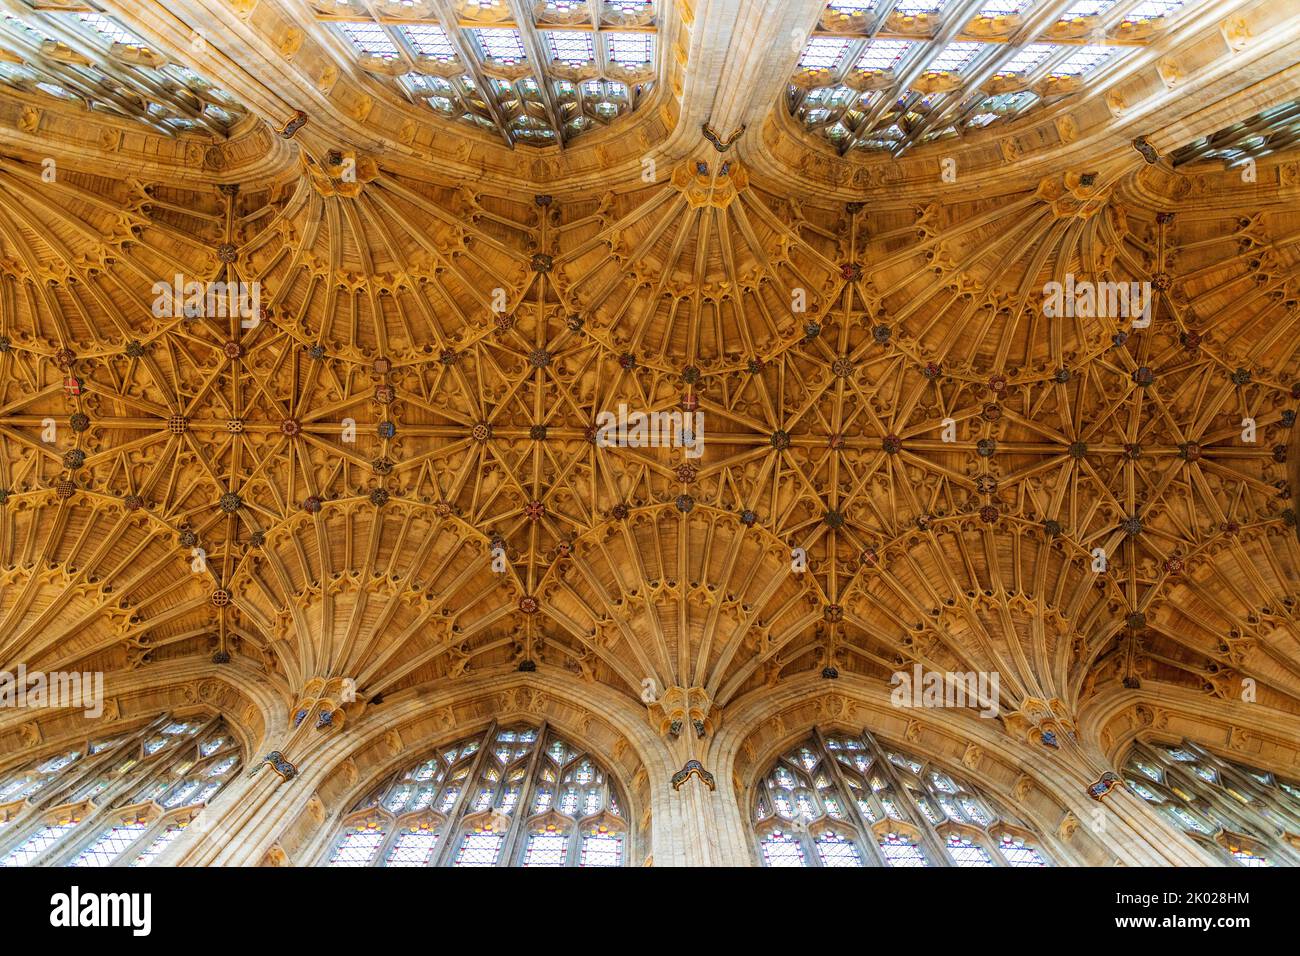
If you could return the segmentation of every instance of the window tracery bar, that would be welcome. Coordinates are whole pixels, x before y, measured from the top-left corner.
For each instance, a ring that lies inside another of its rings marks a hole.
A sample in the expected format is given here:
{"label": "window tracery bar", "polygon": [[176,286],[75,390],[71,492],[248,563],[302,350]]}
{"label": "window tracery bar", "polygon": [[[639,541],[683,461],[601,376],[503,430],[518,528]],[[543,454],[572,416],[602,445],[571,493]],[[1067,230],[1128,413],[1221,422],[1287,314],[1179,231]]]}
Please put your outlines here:
{"label": "window tracery bar", "polygon": [[1083,93],[1113,79],[1142,57],[1133,55],[1189,15],[1204,8],[1208,0],[1078,0],[987,0],[983,3],[919,0],[915,3],[829,0],[799,59],[785,98],[788,110],[806,131],[825,140],[842,155],[857,150],[888,151],[896,156],[914,145],[944,139],[959,139],[971,132]]}
{"label": "window tracery bar", "polygon": [[0,45],[11,45],[22,58],[16,62],[0,62],[0,86],[7,85],[24,92],[80,102],[88,109],[135,121],[170,136],[192,131],[208,132],[225,137],[247,112],[231,95],[151,45],[134,30],[88,5],[78,9],[30,8],[14,5],[11,11],[0,11]]}
{"label": "window tracery bar", "polygon": [[151,864],[239,771],[243,754],[222,718],[176,718],[164,716],[132,732],[115,737],[93,738],[70,750],[47,755],[0,777],[0,819],[7,821],[0,831],[0,867],[41,865],[106,866]]}
{"label": "window tracery bar", "polygon": [[451,0],[435,0],[395,15],[391,6],[366,0],[314,0],[309,4],[315,16],[342,40],[361,66],[381,82],[395,83],[412,102],[423,103],[448,120],[499,133],[507,145],[562,146],[588,131],[599,129],[641,107],[658,81],[660,10],[655,2],[606,2],[602,0],[563,0],[530,4],[516,0],[485,0],[468,8]]}
{"label": "window tracery bar", "polygon": [[1138,741],[1127,755],[1124,775],[1129,788],[1167,817],[1173,825],[1227,864],[1255,866],[1300,866],[1300,783],[1279,777],[1273,773],[1223,759],[1190,740],[1175,745]]}
{"label": "window tracery bar", "polygon": [[759,861],[766,866],[1006,866],[1019,867],[1052,865],[1032,827],[1005,811],[985,793],[938,765],[878,741],[866,731],[854,734],[813,728],[807,739],[777,757],[756,788],[752,809]]}
{"label": "window tracery bar", "polygon": [[630,829],[614,781],[598,760],[543,725],[513,724],[504,727],[493,723],[482,733],[435,749],[415,764],[387,777],[352,808],[322,859],[324,866],[466,866],[625,866]]}

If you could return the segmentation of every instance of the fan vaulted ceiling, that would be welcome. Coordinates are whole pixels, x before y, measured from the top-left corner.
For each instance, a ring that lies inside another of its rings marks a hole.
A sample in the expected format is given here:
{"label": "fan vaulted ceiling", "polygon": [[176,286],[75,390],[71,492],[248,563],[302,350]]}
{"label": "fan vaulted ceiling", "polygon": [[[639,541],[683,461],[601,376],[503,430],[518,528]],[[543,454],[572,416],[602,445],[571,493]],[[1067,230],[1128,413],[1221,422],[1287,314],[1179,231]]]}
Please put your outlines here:
{"label": "fan vaulted ceiling", "polygon": [[[290,699],[315,677],[353,677],[367,699],[504,671],[562,669],[638,697],[642,684],[702,689],[713,708],[802,672],[884,679],[901,666],[999,671],[1007,723],[1046,707],[1069,723],[1100,689],[1174,685],[1223,699],[1249,676],[1269,708],[1300,710],[1300,557],[1292,492],[1300,254],[1300,157],[1293,151],[1298,17],[1270,3],[580,3],[316,3],[258,0],[31,5],[5,0],[0,61],[0,660],[44,667],[140,668],[178,658],[251,669]],[[1151,326],[1105,317],[1046,318],[1041,289],[1072,275],[1153,287]],[[599,413],[619,408],[703,413],[704,450],[602,447],[593,440]],[[260,308],[248,315],[156,314],[157,282],[256,283]]]}

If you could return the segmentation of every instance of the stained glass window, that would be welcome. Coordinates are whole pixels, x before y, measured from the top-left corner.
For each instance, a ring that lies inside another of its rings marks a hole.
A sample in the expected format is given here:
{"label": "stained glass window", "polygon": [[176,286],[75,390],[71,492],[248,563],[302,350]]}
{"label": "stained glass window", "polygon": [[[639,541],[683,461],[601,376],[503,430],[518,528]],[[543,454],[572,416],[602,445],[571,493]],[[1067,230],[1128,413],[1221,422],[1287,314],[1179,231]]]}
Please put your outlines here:
{"label": "stained glass window", "polygon": [[530,834],[526,848],[523,866],[529,867],[556,867],[563,866],[565,862],[569,843],[567,836],[552,824],[547,824]]}
{"label": "stained glass window", "polygon": [[81,821],[81,817],[73,816],[42,826],[25,840],[0,858],[0,867],[25,866],[74,830]]}
{"label": "stained glass window", "polygon": [[989,867],[993,865],[989,855],[982,846],[961,835],[954,833],[949,835],[946,845],[947,851],[957,866],[964,867]]}
{"label": "stained glass window", "polygon": [[442,747],[372,786],[344,820],[321,864],[328,866],[623,866],[628,827],[615,785],[598,759],[541,726],[494,726],[475,737]]}
{"label": "stained glass window", "polygon": [[763,858],[766,865],[772,867],[800,867],[805,865],[804,851],[800,841],[779,830],[772,830],[761,842]]}
{"label": "stained glass window", "polygon": [[81,21],[98,33],[110,43],[120,43],[128,45],[145,46],[144,42],[121,26],[98,13],[82,13],[77,15]]}
{"label": "stained glass window", "polygon": [[454,860],[454,865],[460,867],[480,867],[496,865],[505,836],[488,825],[476,827],[464,835],[458,852]]}
{"label": "stained glass window", "polygon": [[133,867],[151,865],[156,858],[182,833],[187,825],[187,822],[176,822],[165,827],[130,864]]}
{"label": "stained glass window", "polygon": [[98,866],[108,866],[121,855],[133,844],[137,842],[150,827],[149,823],[142,818],[123,822],[108,828],[90,845],[85,848],[69,865],[75,867]]}
{"label": "stained glass window", "polygon": [[1119,1],[1117,0],[1076,0],[1062,15],[1061,20],[1071,20],[1082,17],[1097,16],[1107,11]]}
{"label": "stained glass window", "polygon": [[1012,15],[1020,13],[1027,9],[1036,0],[984,0],[978,12],[980,16],[991,17],[1006,15]]}
{"label": "stained glass window", "polygon": [[1033,838],[1033,828],[1000,807],[991,797],[944,768],[894,748],[884,748],[869,734],[824,733],[815,728],[811,738],[779,755],[755,789],[753,811],[760,861],[767,866],[944,866],[1050,865]]}
{"label": "stained glass window", "polygon": [[895,68],[915,45],[912,41],[873,39],[867,43],[856,64],[856,69],[887,71]]}
{"label": "stained glass window", "polygon": [[1258,855],[1247,849],[1240,847],[1230,847],[1230,851],[1233,858],[1240,865],[1250,867],[1269,867],[1273,866],[1272,862],[1262,855]]}
{"label": "stained glass window", "polygon": [[1038,66],[1055,53],[1058,48],[1047,44],[1028,44],[1020,49],[1012,58],[1004,63],[996,72],[1001,75],[1022,74],[1031,73]]}
{"label": "stained glass window", "polygon": [[613,33],[608,35],[608,58],[612,62],[628,68],[639,68],[654,61],[654,33]]}
{"label": "stained glass window", "polygon": [[861,867],[862,863],[860,855],[852,840],[844,837],[832,830],[828,830],[818,836],[815,841],[819,857],[823,866],[834,867]]}
{"label": "stained glass window", "polygon": [[355,867],[368,866],[374,861],[385,838],[385,831],[379,821],[368,821],[362,824],[355,825],[346,830],[337,842],[329,860],[329,865],[336,867]]}
{"label": "stained glass window", "polygon": [[579,66],[592,62],[595,56],[591,31],[564,31],[556,30],[545,33],[553,58],[568,65]]}
{"label": "stained glass window", "polygon": [[1134,21],[1167,17],[1177,13],[1186,0],[1142,0],[1137,6],[1129,10],[1125,15],[1125,20]]}
{"label": "stained glass window", "polygon": [[609,831],[605,826],[599,826],[591,829],[583,838],[580,865],[593,867],[618,866],[622,865],[623,834]]}
{"label": "stained glass window", "polygon": [[1300,786],[1269,772],[1221,758],[1190,740],[1177,745],[1157,745],[1138,741],[1127,756],[1125,777],[1129,789],[1152,805],[1192,840],[1226,863],[1247,866],[1275,865],[1300,866],[1300,851],[1296,851],[1296,841],[1300,841]]}
{"label": "stained glass window", "polygon": [[338,28],[351,42],[358,52],[387,59],[396,58],[399,52],[386,30],[378,24],[346,22],[338,23]]}
{"label": "stained glass window", "polygon": [[24,801],[17,810],[8,809],[9,823],[0,842],[0,866],[38,865],[104,866],[126,859],[137,859],[132,865],[145,865],[164,850],[238,772],[242,759],[237,741],[220,718],[163,719],[110,739],[91,739],[81,748],[42,756],[27,767],[0,778],[0,802]]}
{"label": "stained glass window", "polygon": [[391,867],[419,867],[428,865],[440,835],[432,822],[423,822],[407,826],[402,829],[387,857],[385,865]]}
{"label": "stained glass window", "polygon": [[400,28],[400,33],[418,55],[431,57],[443,61],[454,60],[457,55],[456,51],[447,35],[440,25],[432,24],[412,24]]}
{"label": "stained glass window", "polygon": [[809,69],[834,69],[839,66],[850,45],[850,40],[841,38],[817,37],[810,40],[799,60],[799,67]]}
{"label": "stained glass window", "polygon": [[511,64],[521,62],[527,58],[519,32],[513,29],[497,28],[485,28],[472,31],[485,58],[501,63]]}
{"label": "stained glass window", "polygon": [[1052,70],[1052,74],[1070,76],[1075,75],[1086,76],[1107,63],[1119,59],[1129,51],[1125,48],[1112,46],[1084,46],[1068,56]]}
{"label": "stained glass window", "polygon": [[927,70],[941,72],[963,72],[986,48],[983,44],[960,41],[951,42],[931,60]]}
{"label": "stained glass window", "polygon": [[924,867],[930,865],[918,847],[910,838],[903,837],[895,833],[888,833],[879,843],[881,850],[890,866],[899,867]]}
{"label": "stained glass window", "polygon": [[1004,835],[999,842],[999,850],[1006,859],[1009,865],[1015,867],[1042,867],[1048,865],[1034,847],[1026,845],[1023,838]]}
{"label": "stained glass window", "polygon": [[[899,0],[886,4],[864,0],[825,0],[821,21],[807,37],[786,90],[785,106],[809,134],[822,140],[842,156],[854,151],[888,151],[896,157],[917,145],[964,137],[996,123],[1007,123],[1044,104],[1085,95],[1099,83],[1117,79],[1147,59],[1131,53],[1157,42],[1160,32],[1195,9],[1206,10],[1210,0],[1068,0],[1050,10],[1044,0],[985,0],[964,4],[939,0]],[[1239,162],[1244,154],[1240,138],[1215,151],[1215,158]],[[904,66],[913,62],[923,70],[920,79]],[[1017,18],[994,28],[989,21]],[[846,84],[853,95],[838,94]]]}

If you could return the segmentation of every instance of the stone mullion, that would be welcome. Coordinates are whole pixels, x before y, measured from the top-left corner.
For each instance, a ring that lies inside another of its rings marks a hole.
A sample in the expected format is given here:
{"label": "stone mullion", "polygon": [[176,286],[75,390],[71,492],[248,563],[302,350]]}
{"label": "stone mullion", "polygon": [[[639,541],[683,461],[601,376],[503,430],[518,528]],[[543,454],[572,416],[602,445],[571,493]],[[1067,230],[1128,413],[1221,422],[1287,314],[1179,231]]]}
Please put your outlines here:
{"label": "stone mullion", "polygon": [[[93,817],[86,817],[74,832],[78,839],[69,841],[60,841],[49,851],[31,865],[59,866],[64,867],[69,866],[84,850],[92,845],[98,840],[105,830],[119,823],[122,809],[100,808]],[[146,837],[152,837],[165,814],[160,812],[148,823],[148,827],[127,846],[119,855],[118,859],[124,857]]]}
{"label": "stone mullion", "polygon": [[[937,809],[947,815],[939,798],[939,789],[925,774],[932,769],[942,773],[942,769],[933,767],[927,760],[920,775],[920,782],[928,798]],[[985,847],[994,866],[1006,867],[1010,865],[998,849],[991,829],[992,825],[981,825],[971,822],[992,844]],[[976,798],[982,801],[986,810],[992,809],[993,804],[975,784],[971,783],[966,787]],[[1001,816],[996,816],[993,823],[1001,822]]]}
{"label": "stone mullion", "polygon": [[[40,800],[32,804],[31,811],[37,814],[46,812],[53,807],[71,802],[71,795],[106,770],[123,757],[131,746],[142,747],[144,739],[154,730],[166,725],[171,715],[165,714],[140,728],[127,740],[107,750],[91,764],[83,764],[75,778],[67,782],[61,782],[39,794]],[[105,789],[104,794],[115,795],[123,789],[123,781],[138,777],[139,770],[134,774],[130,774]],[[98,805],[107,804],[107,799],[97,800]],[[87,738],[87,749],[92,741]]]}
{"label": "stone mullion", "polygon": [[463,823],[464,810],[472,790],[477,787],[485,756],[490,750],[498,725],[494,719],[480,737],[480,745],[473,758],[469,772],[453,806],[448,812],[445,835],[437,849],[430,865],[440,867],[449,866],[454,852],[452,848],[459,844],[460,830]]}
{"label": "stone mullion", "polygon": [[[1217,787],[1202,779],[1189,768],[1176,762],[1167,764],[1167,771],[1174,768],[1182,778],[1182,783],[1198,798],[1204,801],[1241,829],[1242,835],[1254,840],[1260,840],[1256,833],[1264,835],[1271,851],[1278,852],[1294,866],[1298,863],[1297,855],[1281,834],[1276,832],[1279,825],[1250,807],[1228,796]],[[1231,768],[1203,748],[1185,739],[1184,748],[1190,743],[1190,750],[1216,770],[1221,780]]]}
{"label": "stone mullion", "polygon": [[[506,119],[499,110],[490,78],[482,71],[482,66],[469,43],[461,33],[458,16],[450,0],[434,0],[434,12],[443,27],[446,36],[456,51],[464,72],[472,76],[487,110],[505,144],[512,149],[515,144],[508,130]],[[556,139],[560,139],[560,131],[556,129]]]}
{"label": "stone mullion", "polygon": [[[392,815],[392,824],[388,831],[371,864],[372,867],[381,867],[397,841],[400,830],[398,815]],[[403,771],[399,768],[388,775],[380,785],[372,790],[362,791],[365,793],[376,792],[381,795],[373,809],[378,809],[381,813],[388,812],[382,805],[382,795],[386,794],[400,781]],[[326,845],[327,849],[334,847],[341,835],[342,821],[360,812],[359,810],[353,810],[344,814],[333,827],[333,835]],[[302,865],[309,866],[316,865],[314,860],[303,860]]]}
{"label": "stone mullion", "polygon": [[[520,790],[503,845],[503,851],[498,861],[498,865],[503,866],[517,865],[523,861],[517,856],[526,844],[526,836],[521,840],[524,819],[528,814],[529,801],[534,791],[538,764],[545,746],[548,723],[543,719],[537,731],[536,743],[530,756]],[[504,795],[508,782],[503,771],[502,779],[501,794]],[[559,777],[558,772],[556,791],[558,793]]]}
{"label": "stone mullion", "polygon": [[[382,867],[398,840],[401,829],[399,816],[394,815],[390,826],[381,845],[378,849],[370,867]],[[334,838],[329,845],[333,846],[340,836],[340,826],[334,826],[335,833]],[[308,860],[302,860],[300,865],[309,866],[315,865],[316,861]]]}
{"label": "stone mullion", "polygon": [[125,868],[130,867],[135,858],[144,849],[151,845],[175,819],[172,811],[165,811],[155,817],[144,832],[119,853],[109,866],[115,868]]}
{"label": "stone mullion", "polygon": [[[514,19],[517,31],[526,52],[531,74],[541,92],[544,109],[555,132],[555,141],[560,151],[564,150],[564,133],[559,108],[555,100],[550,78],[546,73],[543,65],[546,61],[542,42],[537,33],[528,27],[534,22],[531,13],[520,0],[505,0]],[[592,42],[594,55],[599,56],[597,50],[600,44],[600,35],[595,31]],[[574,82],[575,89],[580,87],[580,83]]]}
{"label": "stone mullion", "polygon": [[887,867],[888,864],[876,840],[870,821],[866,820],[852,795],[853,791],[848,785],[842,769],[827,746],[824,734],[820,727],[814,727],[814,735],[823,759],[832,766],[832,774],[843,797],[849,805],[849,811],[861,830],[863,841],[867,844],[866,851],[874,866]]}
{"label": "stone mullion", "polygon": [[[1272,792],[1249,774],[1227,761],[1189,740],[1184,740],[1184,746],[1191,749],[1214,767],[1222,779],[1227,777],[1253,798],[1270,805],[1273,810],[1288,819],[1292,825],[1283,827],[1284,832],[1300,833],[1300,818],[1277,793]],[[1229,801],[1227,805],[1232,806],[1256,819],[1265,831],[1270,832],[1279,825],[1248,805]],[[1285,846],[1286,842],[1282,834],[1278,834],[1279,841]]]}
{"label": "stone mullion", "polygon": [[[741,809],[751,832],[748,842],[754,847],[760,866],[764,866],[764,861],[761,838],[752,824],[750,807],[742,805]],[[806,833],[795,830],[790,834],[798,841],[808,865],[817,865],[810,854],[815,854],[815,846],[810,844]],[[765,775],[759,778],[758,785],[766,795],[770,806],[775,807],[774,797],[775,789]],[[783,829],[792,830],[793,828],[783,825]],[[782,758],[777,757],[777,763]]]}
{"label": "stone mullion", "polygon": [[[120,815],[123,808],[114,808],[107,802],[97,805],[94,800],[86,799],[56,804],[35,814],[29,819],[35,826],[29,826],[19,839],[3,848],[5,853],[27,841],[28,837],[47,826],[49,814],[61,806],[75,806],[85,803],[89,808],[69,834],[58,840],[29,862],[28,866],[50,866],[63,865],[97,839],[104,826],[104,822]],[[145,774],[132,774],[130,786],[138,786]],[[118,787],[113,795],[122,792],[127,787]]]}
{"label": "stone mullion", "polygon": [[[103,802],[96,802],[97,798],[92,798],[93,811],[84,818],[74,832],[82,836],[67,846],[62,840],[31,865],[66,865],[99,837],[106,826],[117,825],[125,808],[143,803],[156,807],[158,812],[145,835],[151,834],[162,819],[176,808],[166,808],[155,798],[115,805],[116,798],[137,788],[157,778],[175,763],[175,759],[169,761],[161,759],[147,766],[142,766],[135,772],[124,777],[117,785],[102,792]],[[173,782],[177,784],[183,782],[183,778]]]}
{"label": "stone mullion", "polygon": [[885,750],[865,727],[861,733],[865,740],[876,751],[876,758],[883,767],[885,774],[893,784],[901,810],[909,817],[909,822],[922,834],[922,841],[928,849],[932,851],[935,858],[931,861],[934,866],[951,866],[952,862],[930,821],[923,816],[915,805],[905,781],[889,759]]}
{"label": "stone mullion", "polygon": [[[1088,795],[1088,788],[1100,779],[1100,773],[1109,768],[1103,757],[1081,746],[1066,735],[1058,752],[1062,759],[1048,766],[1066,778],[1059,781],[1069,812],[1124,864],[1143,866],[1219,866],[1223,862],[1198,845],[1147,802],[1121,782],[1115,786],[1099,801]],[[1104,817],[1096,814],[1098,807],[1106,811]]]}
{"label": "stone mullion", "polygon": [[[37,826],[28,827],[22,839],[5,847],[6,853],[46,824],[46,818],[56,807],[86,803],[89,809],[69,835],[59,840],[31,862],[29,866],[52,865],[52,861],[69,859],[74,845],[78,850],[88,844],[84,834],[98,835],[105,821],[120,813],[121,807],[114,807],[114,800],[151,779],[171,763],[165,747],[154,759],[143,757],[137,767],[94,797],[81,800],[69,799],[47,802],[27,818]],[[147,736],[174,720],[168,712],[137,731],[130,740],[106,751],[104,760],[95,765],[95,770],[86,769],[71,785],[54,792],[68,798],[101,772],[99,768],[110,767],[124,756],[129,746],[142,747]]]}
{"label": "stone mullion", "polygon": [[[1275,823],[1269,821],[1250,811],[1248,807],[1235,801],[1216,791],[1214,787],[1201,779],[1186,767],[1170,767],[1165,771],[1175,770],[1177,781],[1184,789],[1190,790],[1195,800],[1191,807],[1198,810],[1197,803],[1203,803],[1230,822],[1231,827],[1249,839],[1267,843],[1279,841],[1269,839],[1276,827]],[[1219,832],[1229,830],[1220,823]]]}
{"label": "stone mullion", "polygon": [[[5,840],[0,840],[0,859],[27,842],[29,838],[49,824],[49,811],[45,811],[15,828],[14,832],[7,835]],[[75,828],[32,860],[26,866],[38,866],[59,853],[64,842],[83,830],[85,826],[92,818],[93,814],[88,814],[80,820]]]}

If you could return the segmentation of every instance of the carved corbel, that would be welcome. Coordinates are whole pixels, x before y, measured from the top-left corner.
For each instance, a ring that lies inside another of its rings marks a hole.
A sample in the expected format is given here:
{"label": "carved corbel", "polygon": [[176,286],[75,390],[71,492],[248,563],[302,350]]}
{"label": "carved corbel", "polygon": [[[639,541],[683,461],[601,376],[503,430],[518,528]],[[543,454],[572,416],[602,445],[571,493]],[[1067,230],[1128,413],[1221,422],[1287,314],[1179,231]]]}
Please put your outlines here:
{"label": "carved corbel", "polygon": [[1244,17],[1234,16],[1220,22],[1220,31],[1229,50],[1233,52],[1239,52],[1249,45],[1251,35],[1248,23]]}
{"label": "carved corbel", "polygon": [[1067,811],[1057,827],[1057,836],[1061,839],[1067,841],[1071,839],[1073,835],[1077,830],[1080,822],[1076,816],[1071,812]]}
{"label": "carved corbel", "polygon": [[715,721],[711,715],[712,707],[710,698],[703,688],[695,687],[691,688],[669,687],[658,699],[646,700],[651,723],[661,734],[676,739],[685,731],[701,739],[711,734],[715,728]]}
{"label": "carved corbel", "polygon": [[682,769],[673,774],[671,782],[674,791],[678,791],[692,776],[696,776],[712,791],[716,790],[715,780],[712,774],[708,772],[698,760],[692,759],[685,764]]}

